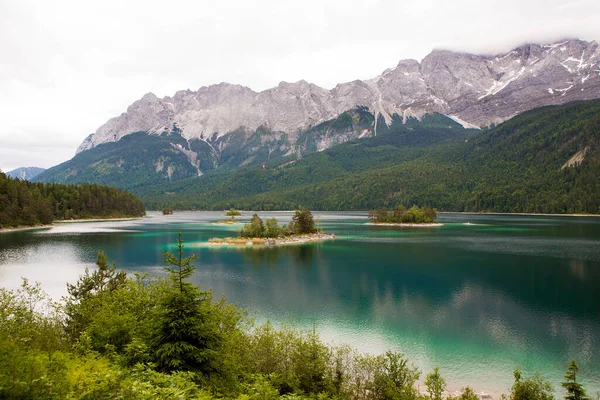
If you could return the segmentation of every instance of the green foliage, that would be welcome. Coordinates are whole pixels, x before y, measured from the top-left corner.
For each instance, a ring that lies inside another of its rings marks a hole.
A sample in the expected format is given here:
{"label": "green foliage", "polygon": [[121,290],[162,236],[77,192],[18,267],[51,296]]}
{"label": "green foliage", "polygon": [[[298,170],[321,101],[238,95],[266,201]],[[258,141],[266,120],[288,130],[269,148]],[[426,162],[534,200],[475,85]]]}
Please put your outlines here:
{"label": "green foliage", "polygon": [[188,161],[187,157],[179,148],[190,150],[190,146],[200,154],[201,166],[204,171],[213,168],[216,161],[211,148],[206,142],[198,140],[187,142],[176,130],[160,135],[148,134],[144,132],[138,132],[127,135],[116,142],[106,143],[77,154],[70,160],[46,170],[34,178],[34,181],[76,184],[92,182],[129,190],[141,185],[156,184],[191,177],[198,175],[198,169]]}
{"label": "green foliage", "polygon": [[[545,107],[524,113],[494,128],[475,133],[440,121],[420,125],[412,120],[405,125],[396,120],[387,131],[378,123],[376,137],[350,141],[321,152],[304,156],[299,160],[272,160],[266,171],[255,167],[244,167],[227,174],[209,174],[184,181],[140,189],[137,193],[144,198],[149,209],[166,205],[184,209],[222,209],[232,207],[258,210],[297,209],[300,203],[314,210],[365,210],[405,204],[425,205],[442,211],[572,213],[596,213],[600,212],[600,111],[600,99],[551,107]],[[585,157],[580,164],[562,168],[577,151],[585,151]]]}
{"label": "green foliage", "polygon": [[218,317],[214,315],[212,308],[212,293],[200,291],[197,287],[186,281],[193,273],[196,268],[191,264],[197,257],[197,253],[188,257],[183,257],[184,244],[179,231],[177,243],[177,254],[164,252],[164,262],[176,268],[166,268],[172,283],[172,288],[166,291],[160,300],[160,312],[156,330],[151,341],[150,351],[159,370],[166,372],[181,371],[191,371],[208,374],[219,371],[216,365],[217,353],[222,341],[221,334],[219,330]]}
{"label": "green foliage", "polygon": [[[265,226],[261,218],[255,213],[252,217],[251,222],[243,226],[240,233],[240,237],[255,238],[260,238],[265,237]],[[270,234],[272,230],[272,226],[270,232]]]}
{"label": "green foliage", "polygon": [[[116,263],[110,266],[104,253],[99,250],[96,263],[98,268],[91,272],[86,268],[84,275],[80,276],[76,284],[67,283],[67,291],[69,295],[65,303],[65,309],[67,328],[71,335],[77,336],[90,324],[91,316],[86,312],[89,310],[94,310],[95,299],[106,292],[111,292],[123,287],[126,283],[126,275],[125,271],[116,271]],[[114,322],[109,314],[107,318],[112,326]]]}
{"label": "green foliage", "polygon": [[295,214],[292,218],[292,222],[290,230],[297,234],[311,234],[317,232],[313,216],[310,210],[304,208],[300,208],[300,210],[296,210]]}
{"label": "green foliage", "polygon": [[535,374],[535,375],[524,380],[520,371],[517,367],[514,372],[515,381],[511,389],[510,400],[554,400],[553,391],[551,384],[543,379],[539,374]]}
{"label": "green foliage", "polygon": [[0,228],[23,226],[33,226],[43,224],[49,224],[56,220],[83,218],[137,217],[145,215],[145,207],[141,200],[129,193],[105,186],[93,185],[71,185],[36,183],[10,178],[0,172]]}
{"label": "green foliage", "polygon": [[443,393],[446,387],[446,382],[439,372],[439,367],[436,366],[433,372],[427,374],[425,381],[430,400],[443,400]]}
{"label": "green foliage", "polygon": [[275,218],[271,218],[266,220],[265,224],[264,237],[269,238],[275,238],[286,235],[286,230],[285,226],[279,226],[277,221]]}
{"label": "green foliage", "polygon": [[467,386],[462,389],[460,394],[459,396],[452,399],[450,400],[477,400],[479,399],[477,395],[476,395],[471,387]]}
{"label": "green foliage", "polygon": [[240,216],[241,214],[241,212],[233,208],[232,208],[226,212],[226,216],[227,216],[231,217],[232,222],[236,216]]}
{"label": "green foliage", "polygon": [[582,387],[581,383],[577,382],[577,375],[579,368],[575,360],[571,360],[568,367],[567,371],[564,377],[565,381],[560,384],[566,389],[567,393],[565,397],[566,400],[587,400],[588,398],[586,392]]}
{"label": "green foliage", "polygon": [[417,399],[419,395],[415,387],[415,383],[421,374],[416,367],[410,367],[406,358],[401,354],[389,351],[383,355],[376,357],[376,368],[374,372],[374,377],[370,387],[374,395],[373,398],[379,400],[384,400]]}
{"label": "green foliage", "polygon": [[274,238],[296,234],[299,235],[316,233],[318,231],[315,225],[313,216],[310,210],[302,208],[296,211],[289,226],[283,225],[280,226],[275,218],[268,219],[265,223],[255,212],[249,224],[244,224],[240,232],[240,237],[249,238]]}
{"label": "green foliage", "polygon": [[176,244],[177,251],[176,255],[168,251],[163,252],[163,259],[166,264],[176,267],[176,268],[165,267],[165,269],[169,274],[174,283],[181,293],[183,293],[185,288],[189,288],[191,284],[183,281],[188,278],[193,274],[195,268],[191,263],[199,256],[196,254],[183,258],[184,245],[181,232],[179,232]]}
{"label": "green foliage", "polygon": [[414,206],[407,210],[403,205],[399,205],[394,208],[395,209],[389,210],[385,208],[369,211],[369,217],[373,222],[378,223],[434,223],[437,219],[437,210],[424,206],[421,208]]}

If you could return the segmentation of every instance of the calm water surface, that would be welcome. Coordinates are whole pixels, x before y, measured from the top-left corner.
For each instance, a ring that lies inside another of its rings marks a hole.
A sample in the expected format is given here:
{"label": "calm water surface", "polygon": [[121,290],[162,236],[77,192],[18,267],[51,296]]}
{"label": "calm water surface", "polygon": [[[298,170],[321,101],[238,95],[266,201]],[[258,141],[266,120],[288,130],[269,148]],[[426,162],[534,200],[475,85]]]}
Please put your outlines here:
{"label": "calm water surface", "polygon": [[[131,273],[139,271],[162,275],[162,250],[171,250],[178,231],[182,231],[188,250],[201,254],[193,281],[256,313],[257,319],[281,322],[292,319],[302,326],[311,326],[314,320],[325,342],[348,343],[366,352],[381,352],[389,348],[403,352],[426,373],[438,364],[452,391],[467,384],[496,395],[509,389],[515,365],[527,373],[538,371],[553,382],[558,394],[563,394],[559,384],[570,359],[576,359],[589,394],[600,392],[600,218],[442,214],[443,228],[416,228],[378,227],[366,225],[366,213],[314,213],[319,225],[338,236],[335,241],[259,250],[206,247],[203,243],[212,237],[234,236],[239,226],[219,226],[211,223],[222,218],[221,213],[183,212],[167,217],[153,213],[143,220],[59,224],[52,229],[0,234],[0,287],[18,287],[21,277],[39,281],[55,299],[66,294],[66,281],[74,282],[86,267],[93,267],[98,248],[105,250],[110,260]],[[264,218],[275,216],[281,222],[289,222],[292,213],[259,213]],[[249,221],[250,213],[239,220]]]}

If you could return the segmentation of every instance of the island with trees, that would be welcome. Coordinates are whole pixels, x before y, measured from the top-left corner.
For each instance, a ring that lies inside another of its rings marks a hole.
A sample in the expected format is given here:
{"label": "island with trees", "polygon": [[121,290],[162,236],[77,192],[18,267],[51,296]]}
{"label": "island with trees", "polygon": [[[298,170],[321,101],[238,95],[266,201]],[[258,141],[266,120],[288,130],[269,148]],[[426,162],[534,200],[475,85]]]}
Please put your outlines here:
{"label": "island with trees", "polygon": [[368,217],[371,221],[369,224],[379,225],[417,227],[433,227],[442,226],[443,224],[437,222],[437,210],[426,206],[421,207],[415,206],[408,209],[402,205],[399,205],[391,209],[383,208],[369,211]]}
{"label": "island with trees", "polygon": [[301,209],[296,211],[289,225],[279,225],[276,218],[271,218],[264,221],[255,213],[250,222],[243,226],[237,238],[211,238],[208,243],[211,245],[228,246],[256,246],[273,245],[296,244],[334,239],[336,235],[330,234],[325,234],[321,229],[317,228],[311,211],[307,209]]}
{"label": "island with trees", "polygon": [[219,221],[214,222],[214,224],[219,225],[223,224],[228,225],[233,225],[242,224],[234,219],[236,216],[240,216],[242,215],[240,211],[233,208],[231,208],[225,212],[225,216],[229,217],[230,219]]}
{"label": "island with trees", "polygon": [[0,230],[11,230],[17,228],[47,226],[56,221],[64,221],[86,219],[106,219],[139,218],[145,215],[144,203],[134,195],[125,191],[103,185],[91,184],[72,185],[52,183],[33,183],[28,181],[11,178],[0,171]]}

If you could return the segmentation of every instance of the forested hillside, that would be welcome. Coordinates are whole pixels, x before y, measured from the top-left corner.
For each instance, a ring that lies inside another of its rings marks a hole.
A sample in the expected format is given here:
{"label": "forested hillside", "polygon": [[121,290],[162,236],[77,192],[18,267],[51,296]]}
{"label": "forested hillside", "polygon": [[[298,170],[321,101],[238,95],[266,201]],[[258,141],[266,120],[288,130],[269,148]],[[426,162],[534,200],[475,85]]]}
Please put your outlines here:
{"label": "forested hillside", "polygon": [[[37,176],[34,181],[65,183],[99,183],[129,190],[136,188],[171,182],[212,173],[227,173],[241,166],[260,166],[262,163],[280,159],[287,154],[302,156],[320,150],[325,143],[329,146],[341,143],[364,134],[371,134],[374,120],[373,116],[363,107],[345,112],[333,119],[318,124],[298,133],[295,141],[291,141],[289,136],[263,127],[253,130],[242,127],[219,137],[213,136],[189,139],[183,138],[183,132],[174,124],[171,130],[156,134],[137,132],[126,135],[118,141],[104,143],[93,148],[79,153],[72,159],[49,169]],[[451,120],[445,118],[449,123],[454,124]]]}
{"label": "forested hillside", "polygon": [[494,128],[469,138],[469,134],[459,133],[461,140],[431,139],[443,134],[443,127],[436,131],[410,130],[410,125],[399,131],[393,130],[373,138],[352,141],[301,159],[269,164],[266,168],[246,168],[224,176],[208,176],[145,189],[138,192],[149,208],[171,207],[178,209],[294,209],[300,205],[318,210],[344,210],[392,207],[397,204],[428,206],[444,211],[533,212],[552,213],[600,213],[600,101],[595,100],[532,110]]}
{"label": "forested hillside", "polygon": [[71,185],[40,183],[33,183],[17,179],[13,179],[0,172],[0,228],[49,224],[56,220],[72,219],[126,217],[137,217],[145,215],[145,208],[142,201],[130,193],[106,186],[92,184],[88,185]]}

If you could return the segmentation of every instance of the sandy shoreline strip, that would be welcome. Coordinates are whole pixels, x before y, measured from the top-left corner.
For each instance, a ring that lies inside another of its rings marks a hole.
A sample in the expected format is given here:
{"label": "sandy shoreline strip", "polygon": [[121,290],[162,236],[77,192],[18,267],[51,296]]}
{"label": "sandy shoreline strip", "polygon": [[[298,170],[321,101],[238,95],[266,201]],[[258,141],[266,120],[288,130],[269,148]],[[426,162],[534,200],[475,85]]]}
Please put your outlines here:
{"label": "sandy shoreline strip", "polygon": [[83,219],[61,220],[54,221],[54,224],[73,223],[94,222],[115,221],[121,221],[136,220],[145,218],[143,217],[125,217],[123,218],[105,218]]}
{"label": "sandy shoreline strip", "polygon": [[135,220],[145,218],[143,217],[131,217],[127,218],[110,218],[102,219],[103,218],[88,219],[59,220],[53,221],[53,223],[46,225],[28,226],[24,226],[12,228],[4,228],[0,229],[0,233],[4,233],[13,232],[33,230],[48,229],[56,226],[55,224],[75,223],[92,222],[115,221],[120,221]]}
{"label": "sandy shoreline strip", "polygon": [[8,228],[4,228],[0,229],[0,233],[5,233],[23,231],[35,230],[48,229],[53,227],[53,225],[39,225],[37,226],[28,226],[24,227]]}
{"label": "sandy shoreline strip", "polygon": [[508,216],[513,215],[536,216],[548,216],[571,217],[600,217],[600,214],[557,214],[559,213],[554,214],[542,213],[512,213],[490,212],[470,212],[448,211],[444,212],[438,211],[438,214],[453,214],[476,215],[480,216],[491,215],[503,215]]}
{"label": "sandy shoreline strip", "polygon": [[445,225],[441,223],[385,223],[367,222],[366,225],[381,226],[386,226],[407,227],[439,227]]}

